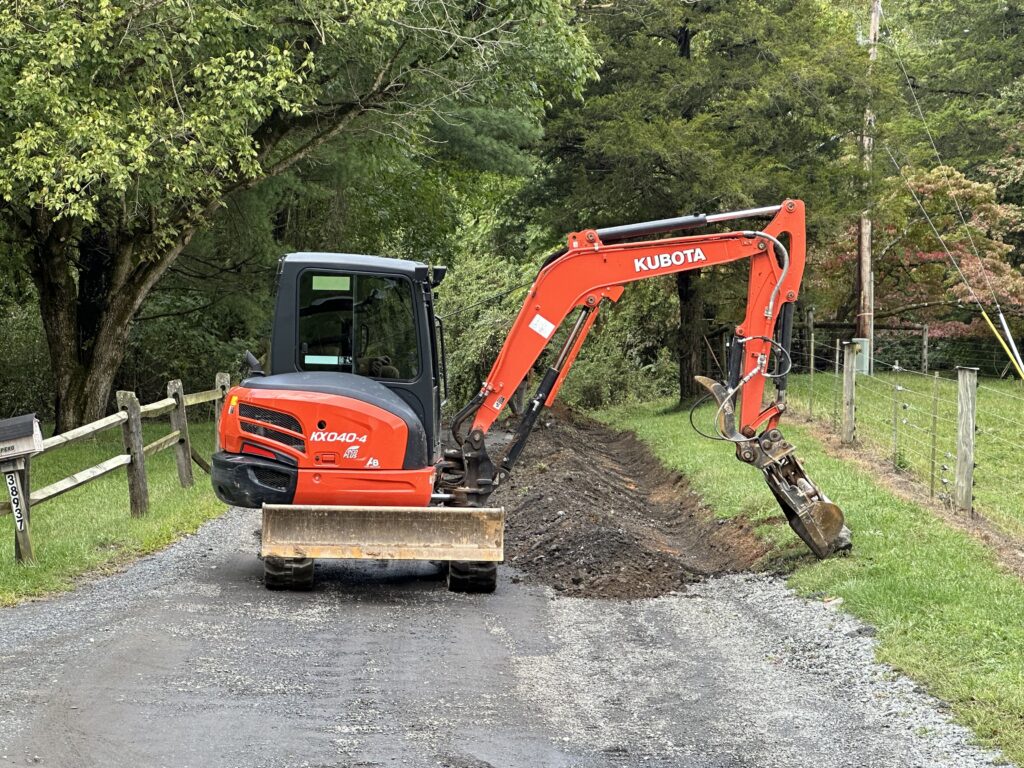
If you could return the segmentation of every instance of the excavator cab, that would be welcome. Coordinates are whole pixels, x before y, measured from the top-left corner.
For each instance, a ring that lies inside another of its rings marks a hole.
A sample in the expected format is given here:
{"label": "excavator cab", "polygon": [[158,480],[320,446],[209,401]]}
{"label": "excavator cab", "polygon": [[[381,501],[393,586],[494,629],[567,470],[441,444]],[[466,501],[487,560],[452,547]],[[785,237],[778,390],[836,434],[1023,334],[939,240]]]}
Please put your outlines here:
{"label": "excavator cab", "polygon": [[427,264],[363,255],[295,253],[282,258],[278,278],[278,292],[270,353],[271,375],[323,373],[358,390],[378,391],[383,387],[415,413],[427,444],[418,448],[422,465],[432,464],[440,449],[439,422],[443,382],[434,305],[435,274],[443,276],[444,270],[431,271]]}
{"label": "excavator cab", "polygon": [[431,272],[425,264],[360,255],[299,253],[282,258],[278,278],[278,292],[271,343],[269,374],[252,376],[229,394],[225,418],[235,429],[222,428],[222,450],[214,458],[214,487],[222,500],[235,505],[289,504],[426,506],[430,502],[440,444],[440,416],[443,369],[439,360]]}
{"label": "excavator cab", "polygon": [[491,563],[502,558],[503,513],[497,509],[461,514],[440,509],[434,492],[441,452],[440,413],[445,380],[439,326],[434,310],[434,291],[446,270],[411,261],[350,254],[294,253],[281,259],[268,372],[251,376],[229,392],[220,425],[221,450],[212,457],[212,481],[218,497],[228,505],[263,508],[263,554],[268,586],[302,586],[311,583],[313,558],[392,558]]}

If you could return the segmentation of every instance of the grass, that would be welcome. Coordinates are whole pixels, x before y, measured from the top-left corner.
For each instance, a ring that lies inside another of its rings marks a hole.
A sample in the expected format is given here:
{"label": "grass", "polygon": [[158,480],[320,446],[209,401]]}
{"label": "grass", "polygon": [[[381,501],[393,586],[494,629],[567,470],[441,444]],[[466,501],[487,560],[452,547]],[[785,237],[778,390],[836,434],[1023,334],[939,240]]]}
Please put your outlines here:
{"label": "grass", "polygon": [[615,427],[632,430],[649,445],[665,464],[686,474],[699,494],[723,517],[747,515],[763,524],[758,528],[781,546],[782,554],[795,568],[790,577],[791,586],[805,595],[842,596],[846,610],[878,628],[878,658],[924,684],[931,693],[948,702],[959,720],[973,729],[982,743],[1001,748],[1007,757],[1024,765],[1024,608],[1024,585],[1019,578],[1002,570],[992,553],[969,536],[946,525],[927,510],[892,495],[864,471],[827,455],[808,428],[789,425],[784,430],[797,448],[810,476],[843,508],[854,534],[854,553],[849,557],[816,562],[809,554],[797,554],[802,546],[786,526],[769,524],[781,515],[758,472],[737,462],[729,445],[708,442],[693,432],[684,413],[668,411],[668,402],[618,407],[596,415]]}
{"label": "grass", "polygon": [[[147,459],[150,511],[146,517],[131,519],[125,472],[122,468],[32,509],[31,529],[35,563],[27,567],[14,562],[13,523],[10,515],[0,516],[0,605],[10,605],[30,597],[71,589],[82,574],[112,568],[134,557],[160,549],[185,534],[195,531],[202,523],[222,513],[226,507],[216,499],[206,475],[195,466],[195,485],[189,489],[180,488],[172,450],[167,450]],[[31,485],[36,489],[123,452],[120,428],[113,428],[92,439],[57,448],[31,462]],[[191,441],[206,456],[213,443],[213,423],[190,423]],[[147,443],[170,431],[165,423],[145,422],[144,437]]]}
{"label": "grass", "polygon": [[[934,483],[936,495],[942,497],[952,492],[956,460],[957,406],[957,382],[947,378],[936,379],[904,370],[857,377],[856,416],[858,440],[930,487],[933,483],[932,444],[934,407],[935,444]],[[1019,432],[1017,416],[1024,405],[1024,389],[1019,382],[987,379],[980,382],[977,394],[976,464],[974,488],[975,508],[1002,531],[1024,542],[1024,486],[1019,483],[1020,464],[1024,451],[1017,439]],[[816,373],[813,378],[806,374],[790,376],[789,403],[798,412],[808,414],[813,396],[814,418],[835,423],[841,396],[841,383],[833,373]]]}

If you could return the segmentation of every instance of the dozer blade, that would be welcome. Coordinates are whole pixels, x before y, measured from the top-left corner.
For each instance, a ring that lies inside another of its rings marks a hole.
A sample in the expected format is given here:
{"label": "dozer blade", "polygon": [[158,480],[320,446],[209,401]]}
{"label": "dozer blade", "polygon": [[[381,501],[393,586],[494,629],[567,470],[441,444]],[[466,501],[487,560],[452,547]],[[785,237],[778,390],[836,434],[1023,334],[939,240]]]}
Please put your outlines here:
{"label": "dozer blade", "polygon": [[264,504],[261,553],[265,557],[298,558],[451,560],[465,561],[503,561],[504,508],[498,508],[289,505]]}

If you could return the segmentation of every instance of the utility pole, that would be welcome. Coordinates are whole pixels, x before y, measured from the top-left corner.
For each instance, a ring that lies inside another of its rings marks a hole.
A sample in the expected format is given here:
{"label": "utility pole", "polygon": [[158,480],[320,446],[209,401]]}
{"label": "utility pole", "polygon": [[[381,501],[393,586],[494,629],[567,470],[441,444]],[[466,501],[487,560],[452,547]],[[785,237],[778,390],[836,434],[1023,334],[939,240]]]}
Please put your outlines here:
{"label": "utility pole", "polygon": [[[859,293],[858,312],[856,320],[856,337],[869,339],[869,345],[873,348],[872,322],[874,311],[874,304],[870,286],[872,275],[872,255],[871,251],[872,231],[872,223],[869,213],[866,209],[860,214],[858,232],[858,275]],[[872,164],[873,136],[875,117],[870,102],[865,109],[863,131],[861,138],[861,154],[863,166],[866,173],[870,172]],[[881,0],[872,0],[869,33],[869,76],[877,57],[877,49],[881,12]],[[874,357],[874,349],[869,349],[867,353]]]}

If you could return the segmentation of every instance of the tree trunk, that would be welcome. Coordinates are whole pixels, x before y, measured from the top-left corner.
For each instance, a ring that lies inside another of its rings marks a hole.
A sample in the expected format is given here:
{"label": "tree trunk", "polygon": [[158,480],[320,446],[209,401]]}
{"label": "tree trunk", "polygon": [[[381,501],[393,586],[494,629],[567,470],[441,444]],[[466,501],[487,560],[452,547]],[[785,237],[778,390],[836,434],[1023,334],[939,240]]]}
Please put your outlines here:
{"label": "tree trunk", "polygon": [[676,274],[676,282],[680,311],[680,320],[677,338],[677,353],[679,365],[679,392],[680,404],[689,404],[697,396],[703,393],[703,389],[694,381],[694,376],[703,372],[701,367],[702,353],[702,342],[705,331],[704,306],[699,277],[695,272],[681,272]]}
{"label": "tree trunk", "polygon": [[41,319],[47,342],[55,390],[55,412],[59,432],[68,414],[79,412],[81,408],[82,380],[84,376],[79,357],[76,275],[68,256],[71,225],[66,220],[52,224],[40,220],[41,215],[37,212],[35,228],[47,233],[38,237],[33,250],[30,266],[33,279],[38,291]]}
{"label": "tree trunk", "polygon": [[136,260],[133,244],[119,245],[116,237],[103,232],[82,232],[75,242],[70,239],[71,225],[61,221],[53,225],[34,251],[31,270],[39,295],[40,309],[53,371],[56,432],[60,433],[103,417],[107,414],[116,377],[125,356],[132,320],[155,283],[189,242],[195,229],[186,230],[177,243],[156,258]]}

